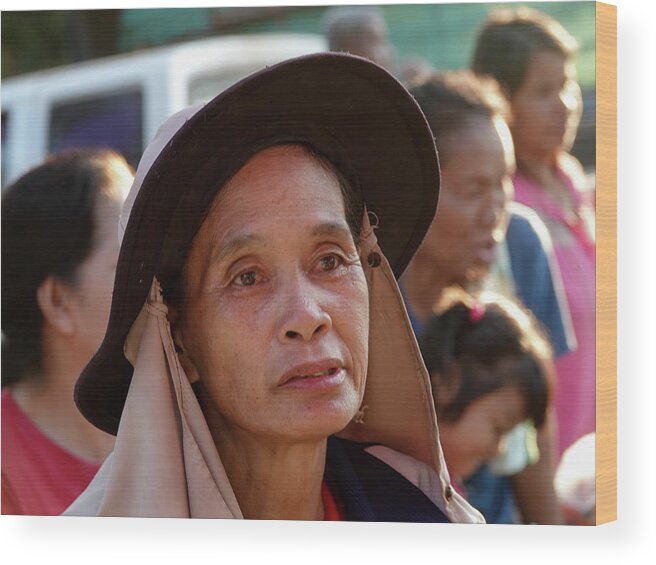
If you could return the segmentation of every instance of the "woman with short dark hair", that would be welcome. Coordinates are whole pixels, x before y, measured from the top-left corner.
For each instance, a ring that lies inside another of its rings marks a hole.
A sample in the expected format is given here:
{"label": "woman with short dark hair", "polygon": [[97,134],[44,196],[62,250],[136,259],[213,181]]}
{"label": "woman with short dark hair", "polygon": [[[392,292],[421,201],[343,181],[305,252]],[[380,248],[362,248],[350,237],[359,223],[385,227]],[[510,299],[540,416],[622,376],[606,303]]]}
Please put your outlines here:
{"label": "woman with short dark hair", "polygon": [[132,171],[121,156],[109,150],[88,150],[56,154],[9,186],[2,198],[2,509],[5,514],[57,515],[63,511],[87,485],[112,447],[113,438],[89,425],[80,415],[72,401],[73,385],[80,372],[102,341],[108,317],[114,271],[118,255],[117,225],[120,208],[132,180]]}

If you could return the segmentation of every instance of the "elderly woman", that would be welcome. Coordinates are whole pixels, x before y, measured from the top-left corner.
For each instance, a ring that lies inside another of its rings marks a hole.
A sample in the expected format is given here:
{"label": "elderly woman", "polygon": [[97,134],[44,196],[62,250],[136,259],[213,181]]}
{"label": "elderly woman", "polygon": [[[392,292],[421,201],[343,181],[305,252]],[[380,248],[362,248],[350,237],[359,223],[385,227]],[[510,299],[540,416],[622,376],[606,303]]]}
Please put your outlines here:
{"label": "elderly woman", "polygon": [[396,283],[434,217],[439,174],[432,135],[416,103],[396,80],[375,64],[348,55],[320,54],[289,61],[252,75],[202,107],[189,109],[168,120],[144,155],[121,221],[123,235],[109,326],[103,345],[77,381],[76,400],[83,414],[98,427],[117,435],[115,450],[85,494],[69,509],[68,514],[90,515],[385,521],[481,521],[481,516],[453,491],[443,464],[429,382]]}

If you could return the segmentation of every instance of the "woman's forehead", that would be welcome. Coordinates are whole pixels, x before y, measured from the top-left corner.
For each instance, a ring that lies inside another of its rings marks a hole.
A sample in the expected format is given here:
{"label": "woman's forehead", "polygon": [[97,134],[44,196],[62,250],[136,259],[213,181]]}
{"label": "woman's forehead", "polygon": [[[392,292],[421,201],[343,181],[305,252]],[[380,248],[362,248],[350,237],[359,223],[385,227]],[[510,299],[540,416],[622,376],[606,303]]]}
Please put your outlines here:
{"label": "woman's forehead", "polygon": [[245,184],[252,183],[257,184],[266,183],[277,179],[281,174],[295,179],[303,175],[313,174],[319,177],[326,177],[337,182],[336,174],[322,163],[319,157],[314,154],[310,148],[300,144],[289,143],[271,146],[260,151],[250,158],[244,164],[226,183],[221,193],[230,192],[236,184],[238,189],[243,189]]}
{"label": "woman's forehead", "polygon": [[328,225],[334,230],[339,226],[348,231],[342,193],[336,176],[302,146],[294,145],[282,145],[265,149],[254,156],[226,183],[217,196],[197,236],[210,235],[212,240],[256,239],[260,230],[269,231],[274,227],[276,232],[284,234],[285,230],[292,232],[304,227],[312,233],[326,230]]}

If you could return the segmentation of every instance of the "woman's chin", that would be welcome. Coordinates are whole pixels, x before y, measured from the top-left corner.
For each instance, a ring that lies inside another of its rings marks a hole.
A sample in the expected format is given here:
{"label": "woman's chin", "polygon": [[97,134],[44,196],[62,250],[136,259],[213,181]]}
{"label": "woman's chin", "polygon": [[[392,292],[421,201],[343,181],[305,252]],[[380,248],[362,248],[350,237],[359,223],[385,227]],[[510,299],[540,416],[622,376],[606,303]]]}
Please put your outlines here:
{"label": "woman's chin", "polygon": [[278,413],[287,415],[284,419],[291,422],[288,432],[300,439],[310,439],[325,438],[342,430],[356,417],[362,400],[361,395],[357,390],[350,379],[346,379],[339,386],[315,390],[293,389],[286,389],[283,401],[277,407]]}
{"label": "woman's chin", "polygon": [[295,425],[292,434],[300,440],[319,440],[339,432],[345,428],[355,417],[358,411],[358,406],[355,407],[334,401],[336,402],[321,406],[311,406],[307,407],[297,416]]}

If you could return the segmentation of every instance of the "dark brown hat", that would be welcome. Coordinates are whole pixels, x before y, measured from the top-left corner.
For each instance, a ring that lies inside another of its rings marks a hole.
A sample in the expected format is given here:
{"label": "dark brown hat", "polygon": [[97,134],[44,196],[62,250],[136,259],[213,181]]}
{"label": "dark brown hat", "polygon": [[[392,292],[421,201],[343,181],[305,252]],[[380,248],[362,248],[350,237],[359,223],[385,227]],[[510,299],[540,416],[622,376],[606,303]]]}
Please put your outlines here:
{"label": "dark brown hat", "polygon": [[168,119],[144,153],[120,223],[123,236],[115,281],[109,322],[103,344],[81,374],[75,388],[75,400],[81,412],[94,426],[116,435],[133,369],[123,354],[125,339],[145,302],[154,276],[161,280],[183,265],[186,253],[217,192],[246,161],[264,147],[280,143],[298,142],[308,144],[325,156],[346,176],[361,203],[378,217],[377,240],[398,279],[413,256],[435,216],[439,187],[439,167],[432,133],[418,105],[404,87],[384,69],[364,59],[344,54],[322,53],[286,61],[245,78],[203,106],[186,110]]}

